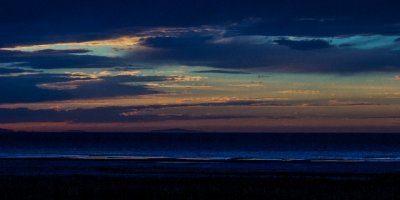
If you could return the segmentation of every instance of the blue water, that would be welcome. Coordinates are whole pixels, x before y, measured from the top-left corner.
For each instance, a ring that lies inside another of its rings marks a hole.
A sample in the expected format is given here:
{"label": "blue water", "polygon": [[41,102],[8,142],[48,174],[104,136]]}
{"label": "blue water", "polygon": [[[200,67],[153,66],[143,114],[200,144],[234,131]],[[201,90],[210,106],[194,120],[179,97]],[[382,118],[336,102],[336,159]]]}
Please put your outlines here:
{"label": "blue water", "polygon": [[45,157],[55,158],[60,157],[83,158],[132,158],[155,158],[216,159],[251,159],[274,160],[322,160],[367,161],[400,161],[400,134],[298,134],[225,134],[203,133],[137,133],[133,134],[121,133],[2,133],[0,137],[0,157],[14,158]]}

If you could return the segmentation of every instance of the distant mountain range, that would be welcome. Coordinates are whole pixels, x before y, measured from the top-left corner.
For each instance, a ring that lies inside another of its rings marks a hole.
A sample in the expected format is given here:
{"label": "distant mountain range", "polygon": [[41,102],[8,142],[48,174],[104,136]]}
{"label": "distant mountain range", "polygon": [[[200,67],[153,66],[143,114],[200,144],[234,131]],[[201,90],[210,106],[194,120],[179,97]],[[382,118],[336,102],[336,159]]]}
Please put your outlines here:
{"label": "distant mountain range", "polygon": [[151,133],[202,133],[205,131],[194,130],[190,130],[184,129],[174,128],[176,129],[172,129],[156,130],[152,130]]}
{"label": "distant mountain range", "polygon": [[84,133],[87,131],[79,130],[68,130],[65,132],[70,133]]}
{"label": "distant mountain range", "polygon": [[15,132],[13,130],[5,129],[0,128],[0,133],[6,133]]}
{"label": "distant mountain range", "polygon": [[[194,130],[183,129],[177,128],[173,128],[175,129],[171,129],[153,130],[148,133],[203,133],[206,131]],[[81,130],[66,130],[68,131],[59,132],[62,133],[91,133]],[[0,128],[0,133],[7,133],[18,132],[8,129],[6,129]],[[28,133],[30,132],[26,132],[24,133]],[[17,131],[19,132],[21,133],[20,131]],[[21,131],[23,132],[25,131]]]}

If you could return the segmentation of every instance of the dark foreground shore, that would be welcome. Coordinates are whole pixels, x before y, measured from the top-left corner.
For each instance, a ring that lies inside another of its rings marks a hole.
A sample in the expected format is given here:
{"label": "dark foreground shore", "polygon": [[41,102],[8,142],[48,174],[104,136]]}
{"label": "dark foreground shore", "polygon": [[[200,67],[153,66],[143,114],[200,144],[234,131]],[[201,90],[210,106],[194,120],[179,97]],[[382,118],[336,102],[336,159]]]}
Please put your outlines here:
{"label": "dark foreground shore", "polygon": [[316,199],[328,200],[335,199],[350,199],[355,200],[360,199],[374,199],[378,200],[393,199],[399,199],[400,195],[399,186],[400,177],[387,177],[383,176],[365,180],[338,180],[319,178],[311,178],[307,176],[301,177],[260,178],[255,176],[251,177],[231,177],[227,176],[223,177],[182,177],[144,178],[132,177],[128,178],[120,177],[76,176],[38,176],[28,177],[2,176],[0,179],[1,190],[0,199],[111,199],[115,200],[120,199],[305,199],[309,200]]}
{"label": "dark foreground shore", "polygon": [[110,160],[96,159],[92,160],[66,159],[0,159],[0,199],[114,199],[256,199],[321,199],[325,200],[334,199],[400,199],[400,183],[399,162],[372,162],[358,163],[336,161],[332,162],[320,161],[249,161],[233,160],[229,161],[173,160],[164,159],[142,160]]}

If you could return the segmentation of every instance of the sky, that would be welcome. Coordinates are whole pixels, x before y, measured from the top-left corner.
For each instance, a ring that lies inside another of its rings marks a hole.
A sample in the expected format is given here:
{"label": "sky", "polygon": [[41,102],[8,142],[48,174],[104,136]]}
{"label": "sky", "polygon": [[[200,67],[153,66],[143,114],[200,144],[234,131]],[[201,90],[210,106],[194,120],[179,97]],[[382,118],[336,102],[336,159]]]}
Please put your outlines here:
{"label": "sky", "polygon": [[22,131],[62,131],[77,130],[99,132],[137,132],[178,128],[183,129],[216,132],[400,132],[400,14],[398,1],[342,1],[290,0],[268,1],[193,0],[189,1],[165,0],[131,0],[42,1],[4,0],[0,8],[0,128]]}

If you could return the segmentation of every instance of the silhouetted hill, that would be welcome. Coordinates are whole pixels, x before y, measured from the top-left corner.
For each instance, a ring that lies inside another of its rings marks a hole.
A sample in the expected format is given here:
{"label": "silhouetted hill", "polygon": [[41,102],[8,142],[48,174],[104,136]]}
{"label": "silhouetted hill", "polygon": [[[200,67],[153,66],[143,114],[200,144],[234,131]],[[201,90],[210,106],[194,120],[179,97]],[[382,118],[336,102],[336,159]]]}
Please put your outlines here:
{"label": "silhouetted hill", "polygon": [[67,130],[66,133],[84,133],[87,131],[79,130]]}
{"label": "silhouetted hill", "polygon": [[13,130],[5,129],[0,128],[0,133],[6,133],[15,132]]}
{"label": "silhouetted hill", "polygon": [[174,129],[170,129],[160,130],[156,130],[150,131],[153,133],[203,133],[204,131],[195,130],[191,130],[183,129],[176,128]]}

